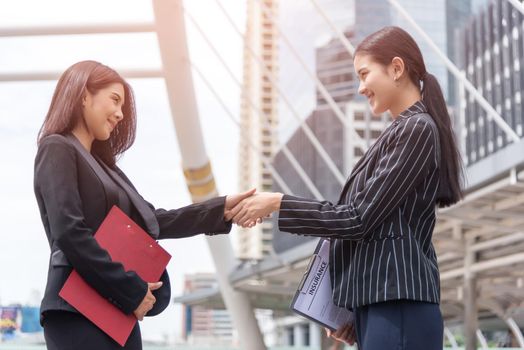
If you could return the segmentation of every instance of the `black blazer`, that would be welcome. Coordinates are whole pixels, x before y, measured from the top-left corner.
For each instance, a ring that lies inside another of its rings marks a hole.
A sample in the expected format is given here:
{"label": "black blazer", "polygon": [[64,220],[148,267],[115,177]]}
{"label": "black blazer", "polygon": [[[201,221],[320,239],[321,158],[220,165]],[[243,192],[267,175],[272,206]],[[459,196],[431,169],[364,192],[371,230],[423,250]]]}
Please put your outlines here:
{"label": "black blazer", "polygon": [[391,300],[402,299],[416,300],[439,303],[440,297],[439,274],[436,255],[431,240],[436,217],[436,201],[439,189],[439,175],[440,149],[438,128],[420,100],[402,113],[382,134],[356,165],[344,187],[337,205],[325,202],[284,195],[279,213],[279,230],[299,234],[331,238],[330,269],[334,301],[337,305],[351,309],[359,306]]}
{"label": "black blazer", "polygon": [[[35,160],[34,189],[44,227],[51,251],[49,265],[47,284],[41,307],[42,316],[48,310],[77,311],[61,298],[58,294],[73,268],[81,275],[86,282],[125,313],[132,313],[143,299],[147,291],[147,284],[134,271],[125,271],[121,263],[112,261],[106,250],[100,247],[93,236],[112,206],[118,202],[118,185],[124,190],[130,199],[133,208],[131,218],[155,239],[176,238],[187,237],[206,232],[221,233],[229,233],[232,224],[223,220],[225,197],[216,198],[200,203],[173,210],[156,209],[142,198],[122,171],[116,167],[111,169],[91,155],[72,134],[64,136],[60,135],[51,135],[41,141]],[[166,290],[169,299],[169,286],[165,285],[159,289],[165,296]],[[163,278],[168,277],[165,271]]]}

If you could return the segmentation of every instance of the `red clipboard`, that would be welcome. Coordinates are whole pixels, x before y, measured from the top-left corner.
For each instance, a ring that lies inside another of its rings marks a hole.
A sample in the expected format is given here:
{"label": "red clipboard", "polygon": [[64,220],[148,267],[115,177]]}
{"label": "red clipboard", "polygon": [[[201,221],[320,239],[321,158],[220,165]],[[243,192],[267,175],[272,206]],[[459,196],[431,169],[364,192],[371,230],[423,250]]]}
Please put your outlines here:
{"label": "red clipboard", "polygon": [[[162,247],[137,224],[116,206],[114,205],[95,234],[95,238],[101,247],[107,250],[113,261],[121,262],[126,270],[133,270],[144,280],[148,282],[155,282],[159,280],[171,257]],[[59,295],[77,310],[122,346],[124,346],[137,321],[134,314],[128,315],[124,313],[84,281],[74,269],[60,291]]]}

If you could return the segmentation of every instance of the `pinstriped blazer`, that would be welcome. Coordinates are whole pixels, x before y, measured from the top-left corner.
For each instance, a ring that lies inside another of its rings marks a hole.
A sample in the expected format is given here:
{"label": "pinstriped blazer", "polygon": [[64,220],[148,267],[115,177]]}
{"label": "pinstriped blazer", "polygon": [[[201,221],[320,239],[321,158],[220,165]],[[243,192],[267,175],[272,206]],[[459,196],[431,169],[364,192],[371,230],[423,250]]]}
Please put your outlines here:
{"label": "pinstriped blazer", "polygon": [[282,199],[278,221],[280,231],[331,239],[330,270],[335,305],[350,309],[369,304],[391,300],[404,299],[440,303],[439,274],[436,255],[431,240],[436,218],[436,202],[439,184],[440,143],[436,125],[422,102],[418,101],[404,112],[389,126],[355,166],[342,191],[338,204],[285,195]]}

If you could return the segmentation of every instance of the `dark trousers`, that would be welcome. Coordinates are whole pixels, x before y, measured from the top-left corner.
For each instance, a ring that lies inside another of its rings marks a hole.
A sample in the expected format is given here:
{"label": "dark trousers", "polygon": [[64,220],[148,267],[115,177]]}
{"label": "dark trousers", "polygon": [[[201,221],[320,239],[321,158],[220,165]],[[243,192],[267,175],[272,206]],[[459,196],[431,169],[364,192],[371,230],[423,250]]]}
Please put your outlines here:
{"label": "dark trousers", "polygon": [[82,315],[77,313],[62,311],[47,311],[44,316],[43,325],[46,344],[48,350],[106,350],[115,349],[142,350],[142,345],[140,328],[137,322],[128,339],[124,347],[121,346]]}
{"label": "dark trousers", "polygon": [[397,300],[363,306],[356,309],[355,316],[356,333],[359,350],[443,350],[443,319],[438,304],[406,300]]}

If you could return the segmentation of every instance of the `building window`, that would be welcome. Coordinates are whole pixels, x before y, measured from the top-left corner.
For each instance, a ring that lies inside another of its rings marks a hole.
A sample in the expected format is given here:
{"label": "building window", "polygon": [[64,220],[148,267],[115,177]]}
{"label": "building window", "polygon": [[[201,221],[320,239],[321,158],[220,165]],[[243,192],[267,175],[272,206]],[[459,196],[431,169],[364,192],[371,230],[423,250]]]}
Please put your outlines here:
{"label": "building window", "polygon": [[358,121],[362,121],[365,120],[364,113],[360,112],[355,112],[354,115],[354,120]]}
{"label": "building window", "polygon": [[287,330],[288,345],[292,346],[295,345],[294,335],[294,331],[293,327],[288,327]]}
{"label": "building window", "polygon": [[491,60],[491,54],[489,50],[486,50],[484,56],[485,56],[485,60],[486,62],[490,62]]}
{"label": "building window", "polygon": [[304,326],[303,324],[303,336],[304,336],[303,340],[303,344],[306,346],[310,346],[310,331],[309,324],[305,324]]}

